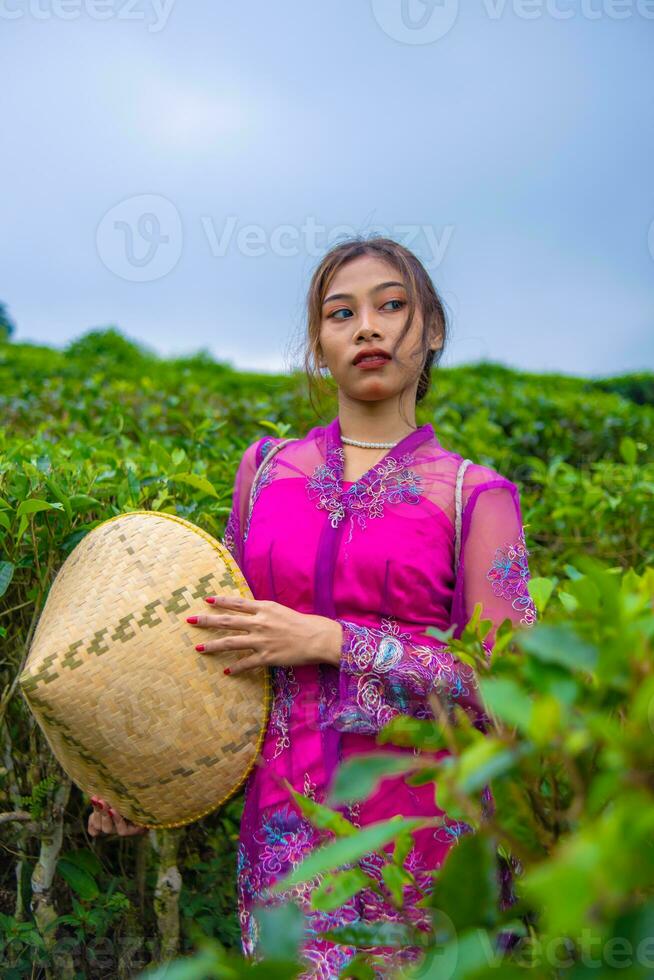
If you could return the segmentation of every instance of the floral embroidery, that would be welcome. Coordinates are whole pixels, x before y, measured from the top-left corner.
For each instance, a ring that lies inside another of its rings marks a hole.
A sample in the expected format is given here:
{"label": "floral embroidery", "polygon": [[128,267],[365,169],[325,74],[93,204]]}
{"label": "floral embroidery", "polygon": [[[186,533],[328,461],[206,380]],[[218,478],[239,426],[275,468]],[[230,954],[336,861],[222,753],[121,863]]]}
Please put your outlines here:
{"label": "floral embroidery", "polygon": [[222,543],[229,551],[234,559],[237,560],[237,540],[239,533],[239,523],[237,514],[235,509],[232,509],[228,518],[223,536]]}
{"label": "floral embroidery", "polygon": [[318,717],[320,729],[323,729],[327,723],[326,719],[338,699],[338,671],[328,667],[326,664],[319,664],[319,678]]}
{"label": "floral embroidery", "polygon": [[273,701],[268,726],[272,730],[278,733],[273,758],[277,758],[290,744],[290,738],[289,734],[292,705],[299,692],[299,686],[293,669],[290,665],[286,667],[274,666],[272,670]]}
{"label": "floral embroidery", "polygon": [[[349,923],[380,920],[401,923],[411,920],[417,927],[428,928],[430,910],[417,907],[416,902],[421,896],[414,885],[406,886],[406,907],[400,911],[392,905],[382,877],[383,857],[373,852],[360,860],[357,865],[368,874],[379,891],[366,887],[336,909],[326,912],[311,908],[311,893],[316,886],[324,881],[325,875],[318,874],[311,881],[289,888],[274,897],[269,894],[270,886],[297,866],[309,852],[334,837],[331,833],[319,831],[293,807],[286,805],[270,813],[259,813],[252,838],[256,848],[256,865],[263,870],[259,881],[254,881],[244,845],[240,845],[238,854],[239,898],[244,954],[258,959],[258,932],[252,911],[255,904],[269,906],[294,901],[305,914],[305,934],[301,954],[307,968],[298,979],[335,978],[359,951],[355,947],[338,944],[322,938],[321,933]],[[374,974],[380,978],[392,976],[401,965],[415,961],[421,954],[419,947],[407,947],[394,951],[380,950],[384,957]],[[415,846],[407,857],[406,866],[414,876],[416,882],[428,895],[433,885],[433,870],[427,867],[423,853]],[[358,824],[359,803],[344,808],[345,815]],[[344,863],[343,869],[356,866]]]}
{"label": "floral embroidery", "polygon": [[447,647],[413,643],[409,631],[402,632],[392,616],[381,620],[381,630],[339,619],[344,629],[344,639],[341,657],[341,671],[347,682],[347,694],[330,710],[328,722],[342,731],[376,732],[400,712],[418,717],[428,718],[433,716],[427,701],[430,691],[438,694],[450,709],[454,703],[473,707],[477,715],[480,707],[474,697],[475,678],[473,669],[455,658]]}
{"label": "floral embroidery", "polygon": [[409,467],[415,463],[415,454],[406,452],[397,459],[391,456],[386,457],[346,490],[342,490],[340,484],[344,466],[344,450],[338,446],[334,446],[327,452],[325,462],[317,466],[306,485],[310,500],[318,498],[317,507],[328,512],[331,525],[336,528],[347,512],[351,515],[350,540],[355,516],[360,528],[364,529],[367,525],[366,518],[378,518],[383,516],[385,503],[393,504],[402,502],[419,504],[422,492],[421,477]]}
{"label": "floral embroidery", "polygon": [[307,481],[307,491],[310,499],[314,499],[318,495],[318,509],[325,509],[330,515],[330,522],[332,527],[336,527],[345,514],[339,491],[338,480],[344,463],[344,452],[338,447],[334,447],[327,453],[325,462],[316,467],[312,475]]}
{"label": "floral embroidery", "polygon": [[289,808],[274,812],[264,820],[254,838],[255,842],[261,845],[260,860],[264,871],[267,875],[278,876],[297,866],[306,854],[313,849],[315,832],[310,822]]}
{"label": "floral embroidery", "polygon": [[530,576],[528,565],[528,551],[526,547],[523,526],[516,542],[496,549],[494,560],[486,576],[492,585],[493,593],[511,602],[512,608],[524,614],[519,621],[526,626],[531,626],[536,620],[536,608],[526,586]]}
{"label": "floral embroidery", "polygon": [[260,449],[261,460],[264,459],[275,444],[275,440],[272,438],[267,438],[262,442]]}
{"label": "floral embroidery", "polygon": [[307,771],[304,774],[303,789],[302,791],[303,795],[315,801],[316,797],[317,784],[311,780],[311,779]]}
{"label": "floral embroidery", "polygon": [[458,843],[459,838],[465,833],[469,833],[473,831],[471,825],[464,821],[459,821],[455,820],[444,824],[437,828],[433,834],[434,840],[441,842],[449,842]]}

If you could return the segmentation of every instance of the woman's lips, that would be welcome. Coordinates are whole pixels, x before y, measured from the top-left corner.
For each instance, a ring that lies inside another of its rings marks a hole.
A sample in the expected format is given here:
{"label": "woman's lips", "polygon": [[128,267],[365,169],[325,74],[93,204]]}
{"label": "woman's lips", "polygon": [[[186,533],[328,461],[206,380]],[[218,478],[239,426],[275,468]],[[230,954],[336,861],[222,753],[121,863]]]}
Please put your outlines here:
{"label": "woman's lips", "polygon": [[358,368],[372,370],[384,366],[391,359],[379,356],[381,357],[365,358],[354,364]]}

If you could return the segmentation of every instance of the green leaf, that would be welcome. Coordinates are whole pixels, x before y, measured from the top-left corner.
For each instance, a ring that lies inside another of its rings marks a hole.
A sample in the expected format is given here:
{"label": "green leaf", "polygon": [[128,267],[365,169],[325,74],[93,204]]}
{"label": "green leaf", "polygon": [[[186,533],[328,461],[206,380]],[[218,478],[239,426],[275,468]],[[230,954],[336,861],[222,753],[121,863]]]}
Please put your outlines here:
{"label": "green leaf", "polygon": [[409,945],[418,945],[424,941],[424,935],[402,923],[389,921],[382,921],[370,922],[360,921],[342,925],[319,934],[321,938],[329,939],[340,944],[358,947],[381,946],[388,946],[394,948],[402,948]]}
{"label": "green leaf", "polygon": [[512,726],[517,725],[522,732],[528,731],[532,709],[532,705],[528,695],[513,678],[498,676],[493,677],[481,677],[478,682],[485,705],[502,721]]}
{"label": "green leaf", "polygon": [[[177,959],[172,962],[168,962],[157,968],[150,969],[138,974],[136,980],[207,980],[207,977],[230,976],[224,972],[218,973],[218,966],[222,959],[219,954],[211,949],[205,949],[192,956],[185,956]],[[235,978],[245,975],[234,971],[231,975]]]}
{"label": "green leaf", "polygon": [[561,703],[558,699],[549,695],[544,695],[534,702],[528,733],[534,742],[539,746],[546,747],[561,730],[563,719]]}
{"label": "green leaf", "polygon": [[258,926],[258,944],[262,955],[267,958],[292,960],[296,957],[303,936],[304,926],[304,916],[300,908],[293,902],[287,902],[282,905],[272,906],[255,906],[253,914]]}
{"label": "green leaf", "polygon": [[404,886],[413,883],[413,877],[407,870],[394,863],[386,864],[382,867],[382,878],[390,893],[396,907],[401,908],[403,904],[403,894]]}
{"label": "green leaf", "polygon": [[415,718],[409,715],[401,714],[396,716],[383,726],[377,737],[378,744],[389,743],[405,747],[415,747],[430,751],[436,751],[446,746],[443,730],[431,720]]}
{"label": "green leaf", "polygon": [[448,853],[436,879],[428,903],[431,907],[444,910],[450,918],[457,932],[472,927],[492,928],[498,919],[499,909],[499,886],[496,874],[496,858],[492,842],[480,832],[461,835]]}
{"label": "green leaf", "polygon": [[87,494],[74,494],[69,497],[72,510],[76,513],[87,511],[94,508],[103,506],[102,505],[101,501]]}
{"label": "green leaf", "polygon": [[38,513],[42,511],[55,509],[60,511],[64,509],[62,504],[58,502],[54,504],[44,500],[36,498],[28,498],[20,503],[16,513],[20,517],[30,514]]}
{"label": "green leaf", "polygon": [[11,562],[1,561],[0,564],[0,597],[5,594],[12,580],[15,567]]}
{"label": "green leaf", "polygon": [[140,496],[141,486],[140,482],[131,466],[127,468],[127,481],[131,496],[134,501],[138,501]]}
{"label": "green leaf", "polygon": [[309,799],[293,789],[288,780],[283,780],[305,816],[310,820],[315,827],[333,832],[337,836],[348,836],[357,832],[357,828],[343,814],[315,801]]}
{"label": "green leaf", "polygon": [[487,736],[467,748],[461,755],[458,765],[458,784],[464,792],[471,793],[480,789],[494,777],[507,772],[511,770],[522,755],[527,754],[530,750],[529,745],[522,745],[514,749],[506,747],[503,742],[498,739]]}
{"label": "green leaf", "polygon": [[377,885],[360,867],[351,868],[327,876],[311,893],[311,904],[313,909],[323,911],[331,911],[339,907],[364,888]]}
{"label": "green leaf", "polygon": [[541,615],[545,610],[553,592],[556,580],[554,578],[540,577],[532,577],[527,582],[528,591],[535,604],[538,614]]}
{"label": "green leaf", "polygon": [[173,469],[174,465],[171,457],[158,440],[151,439],[148,444],[149,455],[157,462],[161,470],[165,473],[170,473]]}
{"label": "green leaf", "polygon": [[619,444],[619,451],[625,463],[629,465],[633,465],[636,463],[638,451],[636,444],[632,438],[628,436],[623,436]]}
{"label": "green leaf", "polygon": [[52,494],[62,505],[67,515],[69,522],[72,518],[71,504],[68,497],[54,479],[50,477],[44,477],[44,482]]}
{"label": "green leaf", "polygon": [[102,866],[100,861],[95,853],[87,849],[79,849],[81,850],[64,852],[60,855],[60,859],[75,865],[93,875],[99,875],[102,871]]}
{"label": "green leaf", "polygon": [[317,875],[339,869],[343,865],[356,861],[373,851],[377,851],[396,838],[400,833],[428,825],[432,821],[421,819],[408,819],[396,816],[386,821],[377,822],[362,828],[353,836],[341,838],[320,847],[307,856],[292,872],[273,886],[270,890],[273,894],[280,892],[294,885],[309,881]]}
{"label": "green leaf", "polygon": [[399,866],[403,866],[408,855],[414,845],[414,841],[412,835],[407,833],[399,836],[396,840],[393,852],[393,862]]}
{"label": "green leaf", "polygon": [[536,625],[528,630],[520,631],[516,634],[516,641],[520,647],[545,662],[558,664],[572,670],[595,670],[598,658],[598,650],[581,638],[570,625],[561,623]]}
{"label": "green leaf", "polygon": [[73,891],[84,901],[91,901],[99,896],[100,892],[97,883],[91,874],[79,866],[64,858],[60,858],[57,864],[57,871],[60,876],[65,879]]}
{"label": "green leaf", "polygon": [[219,500],[219,495],[211,483],[204,477],[197,474],[187,472],[185,473],[175,473],[168,478],[172,482],[178,482],[202,491],[202,492]]}
{"label": "green leaf", "polygon": [[340,803],[363,800],[370,796],[382,778],[412,771],[421,766],[421,761],[412,755],[389,753],[370,754],[350,757],[339,766],[329,795],[331,802]]}

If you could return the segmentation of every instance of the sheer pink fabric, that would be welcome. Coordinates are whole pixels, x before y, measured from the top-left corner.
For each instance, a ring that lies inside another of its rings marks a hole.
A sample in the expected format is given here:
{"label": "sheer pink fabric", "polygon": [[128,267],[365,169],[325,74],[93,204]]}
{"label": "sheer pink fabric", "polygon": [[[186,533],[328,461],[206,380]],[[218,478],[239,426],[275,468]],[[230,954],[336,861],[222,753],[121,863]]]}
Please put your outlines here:
{"label": "sheer pink fabric", "polygon": [[[506,618],[528,627],[536,621],[536,610],[527,590],[528,558],[517,486],[491,468],[472,462],[463,476],[461,546],[458,568],[454,569],[455,479],[462,457],[441,447],[430,422],[415,429],[354,483],[341,480],[344,457],[337,416],[326,426],[313,427],[304,437],[283,447],[269,462],[255,488],[251,518],[248,522],[248,503],[256,469],[279,439],[263,437],[246,448],[235,478],[233,505],[223,539],[243,572],[256,599],[271,599],[302,612],[336,618],[344,628],[340,669],[326,664],[272,668],[273,701],[260,762],[248,779],[239,848],[239,908],[245,953],[256,955],[257,931],[251,907],[266,900],[266,888],[298,863],[322,839],[290,801],[282,779],[317,800],[324,800],[339,759],[376,749],[375,735],[388,720],[400,713],[431,717],[426,695],[434,688],[449,704],[460,703],[481,730],[485,728],[473,671],[436,639],[423,634],[426,627],[455,625],[458,637],[478,601],[495,625],[486,642],[490,653],[497,626]],[[449,818],[434,800],[433,786],[409,787],[401,776],[384,780],[372,798],[344,812],[360,826],[395,814],[445,817],[444,827],[419,831],[408,864],[424,888],[467,824]],[[373,856],[361,865],[380,881],[381,895],[367,889],[330,914],[310,911],[308,888],[299,887],[293,895],[309,917],[304,952],[308,977],[335,977],[356,951],[317,939],[316,932],[346,922],[398,917],[381,880],[379,861]],[[406,914],[419,926],[427,926],[426,912],[416,907],[417,892],[406,886]],[[405,950],[399,958],[411,958],[417,951]]]}

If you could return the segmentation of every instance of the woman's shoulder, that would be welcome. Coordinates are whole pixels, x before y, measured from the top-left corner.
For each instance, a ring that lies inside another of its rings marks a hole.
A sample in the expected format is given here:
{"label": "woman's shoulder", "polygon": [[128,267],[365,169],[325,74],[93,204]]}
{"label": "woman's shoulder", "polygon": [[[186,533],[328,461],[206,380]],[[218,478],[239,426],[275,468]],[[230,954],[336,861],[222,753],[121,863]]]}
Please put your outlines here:
{"label": "woman's shoulder", "polygon": [[454,452],[453,456],[457,470],[463,465],[462,485],[464,496],[469,496],[476,490],[498,488],[514,488],[515,484],[497,469],[489,465],[480,463]]}
{"label": "woman's shoulder", "polygon": [[257,464],[260,464],[271,452],[276,447],[290,440],[295,441],[294,437],[279,437],[266,435],[257,440],[256,445],[256,452]]}

